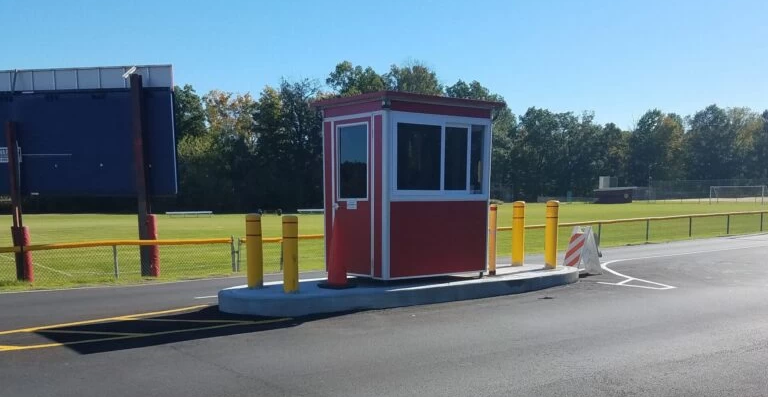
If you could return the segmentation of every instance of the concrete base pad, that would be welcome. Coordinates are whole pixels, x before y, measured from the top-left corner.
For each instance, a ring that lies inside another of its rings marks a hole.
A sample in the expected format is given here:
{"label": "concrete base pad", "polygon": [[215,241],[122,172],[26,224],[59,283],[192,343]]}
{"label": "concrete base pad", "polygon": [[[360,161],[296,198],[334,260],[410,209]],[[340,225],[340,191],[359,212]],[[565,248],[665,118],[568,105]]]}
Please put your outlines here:
{"label": "concrete base pad", "polygon": [[298,293],[289,294],[283,293],[282,284],[267,285],[260,289],[249,289],[244,285],[221,290],[218,295],[219,309],[225,313],[265,316],[293,317],[317,314],[361,310],[390,308],[483,298],[527,292],[576,282],[579,278],[579,272],[577,268],[561,267],[554,269],[546,269],[541,265],[526,265],[519,267],[498,267],[496,276],[448,276],[432,278],[384,282],[357,278],[355,288],[336,290],[319,288],[318,284],[325,280],[309,280],[300,282]]}

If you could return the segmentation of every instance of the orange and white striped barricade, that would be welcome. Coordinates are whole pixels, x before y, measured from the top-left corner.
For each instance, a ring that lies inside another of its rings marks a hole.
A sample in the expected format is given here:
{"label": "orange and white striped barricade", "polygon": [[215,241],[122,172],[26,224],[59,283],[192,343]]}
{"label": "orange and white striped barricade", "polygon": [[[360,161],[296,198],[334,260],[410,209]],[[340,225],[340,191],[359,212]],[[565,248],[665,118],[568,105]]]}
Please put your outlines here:
{"label": "orange and white striped barricade", "polygon": [[576,267],[583,270],[588,274],[602,274],[599,257],[601,256],[597,244],[596,239],[591,227],[581,227],[577,226],[573,229],[564,260],[563,265],[566,266]]}

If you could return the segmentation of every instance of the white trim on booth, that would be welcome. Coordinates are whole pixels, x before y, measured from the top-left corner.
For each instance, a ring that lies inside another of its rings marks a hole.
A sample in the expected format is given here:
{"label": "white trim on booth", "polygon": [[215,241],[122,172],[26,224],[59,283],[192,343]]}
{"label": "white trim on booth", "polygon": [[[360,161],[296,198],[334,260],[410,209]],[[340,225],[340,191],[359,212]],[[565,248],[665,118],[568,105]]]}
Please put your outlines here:
{"label": "white trim on booth", "polygon": [[331,229],[332,233],[336,226],[335,221],[336,212],[338,204],[337,205],[336,190],[336,161],[335,157],[336,155],[335,150],[336,146],[335,127],[335,121],[331,121],[331,130],[329,134],[331,140],[330,144],[331,154],[331,194]]}
{"label": "white trim on booth", "polygon": [[[353,201],[357,202],[364,201],[362,202],[369,201],[371,196],[370,190],[370,171],[371,155],[370,150],[371,138],[370,140],[371,127],[369,121],[359,121],[361,122],[347,123],[335,125],[334,135],[335,147],[337,151],[340,151],[339,144],[339,136],[341,128],[353,127],[363,125],[367,126],[365,134],[366,138],[366,174],[367,178],[366,189],[366,198],[342,198],[340,192],[340,182],[334,191],[336,202],[346,202]],[[340,181],[340,161],[334,162],[334,172],[336,179]]]}
{"label": "white trim on booth", "polygon": [[[392,119],[390,123],[390,132],[387,143],[392,145],[388,158],[392,163],[392,172],[387,181],[390,186],[386,189],[391,201],[489,201],[490,184],[489,173],[490,155],[488,150],[491,138],[491,119],[458,116],[423,114],[395,111],[391,111]],[[440,190],[397,190],[397,132],[394,128],[398,123],[407,123],[432,125],[441,127],[441,155]],[[467,190],[444,190],[445,154],[445,126],[453,126],[468,127],[467,158]],[[483,159],[483,177],[481,193],[470,193],[469,186],[469,178],[471,167],[471,125],[484,125],[484,155],[489,157]]]}
{"label": "white trim on booth", "polygon": [[389,144],[392,135],[391,120],[391,110],[385,110],[382,115],[382,146],[380,150],[382,163],[381,176],[381,194],[382,198],[381,213],[382,228],[381,239],[381,275],[380,279],[389,279],[390,275],[390,206],[391,196],[389,187],[390,185],[390,166],[391,156]]}
{"label": "white trim on booth", "polygon": [[480,194],[476,194],[472,195],[440,195],[438,200],[433,196],[397,196],[393,195],[390,201],[393,202],[454,202],[456,201],[465,202],[488,201],[487,197]]}
{"label": "white trim on booth", "polygon": [[[322,155],[322,162],[323,170],[322,177],[324,212],[329,203],[325,203],[327,196],[328,189],[326,177],[326,164],[325,141],[325,127],[327,121],[323,120],[321,129]],[[324,237],[323,251],[323,255],[326,273],[328,269],[328,255],[327,257],[328,248],[327,246],[329,241],[328,236]],[[327,217],[325,213],[324,213],[322,218],[323,218],[323,232],[326,236],[328,231],[326,227],[327,223],[326,219]],[[333,203],[330,203],[332,209]]]}
{"label": "white trim on booth", "polygon": [[375,135],[376,131],[375,126],[375,116],[371,115],[368,136],[369,157],[370,165],[368,172],[368,185],[370,189],[370,206],[369,210],[370,214],[370,247],[369,251],[370,255],[370,276],[375,276],[374,267],[375,262],[374,257],[375,221],[374,217],[375,213],[375,201],[376,181],[375,174],[376,170],[375,163],[376,154],[375,139]]}
{"label": "white trim on booth", "polygon": [[324,121],[330,121],[335,123],[337,121],[342,121],[352,119],[362,118],[366,118],[370,116],[381,115],[385,112],[381,110],[376,110],[378,111],[360,113],[348,115],[344,115],[325,118],[324,117]]}
{"label": "white trim on booth", "polygon": [[[483,184],[487,190],[486,193],[486,208],[488,208],[487,213],[490,213],[489,207],[490,203],[490,184],[492,149],[492,123],[489,123],[486,129],[485,135],[484,146],[485,153],[489,153],[489,158],[484,163]],[[489,257],[490,239],[489,220],[487,215],[485,219],[486,240],[485,271],[489,270]]]}

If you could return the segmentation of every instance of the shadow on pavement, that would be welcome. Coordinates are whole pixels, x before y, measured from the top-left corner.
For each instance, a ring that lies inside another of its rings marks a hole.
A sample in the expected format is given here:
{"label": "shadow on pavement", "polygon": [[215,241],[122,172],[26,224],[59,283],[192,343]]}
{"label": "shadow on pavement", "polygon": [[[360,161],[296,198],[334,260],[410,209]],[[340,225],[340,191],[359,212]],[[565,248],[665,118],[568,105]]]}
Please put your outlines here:
{"label": "shadow on pavement", "polygon": [[317,316],[297,318],[278,318],[231,315],[219,312],[217,305],[198,310],[175,315],[137,318],[84,325],[80,325],[39,330],[34,333],[81,354],[90,354],[154,346],[172,343],[259,332],[292,327],[306,322],[349,313],[338,313],[327,316]]}

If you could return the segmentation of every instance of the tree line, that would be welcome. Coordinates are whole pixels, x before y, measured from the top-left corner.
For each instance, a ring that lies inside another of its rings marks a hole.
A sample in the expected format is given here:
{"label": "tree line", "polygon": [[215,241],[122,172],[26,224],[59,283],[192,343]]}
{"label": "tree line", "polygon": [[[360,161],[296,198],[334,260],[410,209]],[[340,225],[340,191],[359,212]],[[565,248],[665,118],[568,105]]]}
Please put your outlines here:
{"label": "tree line", "polygon": [[[435,71],[418,62],[392,67],[383,73],[345,61],[336,65],[325,81],[327,89],[309,79],[296,82],[282,81],[278,87],[266,86],[257,97],[214,90],[199,97],[191,85],[175,88],[180,193],[174,204],[180,208],[226,211],[251,211],[257,209],[316,207],[322,205],[321,116],[309,105],[312,100],[333,96],[347,96],[387,89],[460,98],[503,101],[503,97],[494,93],[477,81],[458,81],[452,85],[442,85]],[[614,123],[596,124],[593,112],[556,112],[533,106],[517,117],[506,105],[493,113],[492,185],[510,188],[516,199],[534,200],[539,195],[564,196],[569,191],[576,196],[590,196],[600,175],[616,176],[623,185],[646,186],[649,178],[663,180],[688,179],[768,178],[768,110],[759,113],[744,107],[727,108],[711,105],[690,116],[683,116],[652,109],[643,114],[631,130],[623,130]]]}

